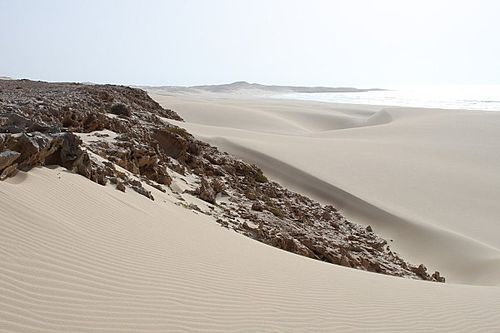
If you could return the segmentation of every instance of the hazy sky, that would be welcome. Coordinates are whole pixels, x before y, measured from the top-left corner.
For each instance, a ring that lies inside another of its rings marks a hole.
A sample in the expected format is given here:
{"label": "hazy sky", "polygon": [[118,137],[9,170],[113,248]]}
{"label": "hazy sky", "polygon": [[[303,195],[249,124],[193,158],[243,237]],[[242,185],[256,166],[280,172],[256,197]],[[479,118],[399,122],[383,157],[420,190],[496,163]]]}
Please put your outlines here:
{"label": "hazy sky", "polygon": [[49,1],[0,0],[0,75],[55,81],[85,81],[130,84],[185,85],[223,83],[241,80],[271,84],[286,84],[373,87],[389,87],[412,84],[500,84],[500,1],[381,0],[307,1],[250,0],[246,1],[172,1]]}

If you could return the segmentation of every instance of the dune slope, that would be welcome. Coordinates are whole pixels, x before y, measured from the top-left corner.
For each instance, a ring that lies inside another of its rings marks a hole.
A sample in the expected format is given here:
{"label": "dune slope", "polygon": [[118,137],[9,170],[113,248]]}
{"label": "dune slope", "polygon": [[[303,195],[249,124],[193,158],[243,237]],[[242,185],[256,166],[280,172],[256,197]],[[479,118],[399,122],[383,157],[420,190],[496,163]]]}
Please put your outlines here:
{"label": "dune slope", "polygon": [[152,96],[162,104],[172,106],[187,122],[177,125],[235,155],[257,164],[268,174],[293,189],[343,208],[343,212],[355,222],[370,224],[387,239],[394,239],[393,248],[404,256],[418,262],[426,262],[431,268],[440,270],[451,282],[488,285],[500,285],[500,225],[498,221],[500,207],[497,203],[500,193],[500,176],[497,171],[500,167],[500,113],[342,105],[315,102],[243,97],[219,98],[213,94],[166,94],[156,91]]}
{"label": "dune slope", "polygon": [[152,201],[134,192],[121,193],[110,187],[103,187],[62,169],[37,168],[0,183],[0,215],[0,332],[114,332],[118,331],[153,332],[178,331],[275,332],[332,331],[351,332],[365,330],[373,332],[404,331],[495,332],[500,324],[500,288],[484,287],[431,283],[386,276],[349,269],[301,257],[262,244],[218,226],[207,217],[174,205],[159,191],[153,192],[158,200]]}

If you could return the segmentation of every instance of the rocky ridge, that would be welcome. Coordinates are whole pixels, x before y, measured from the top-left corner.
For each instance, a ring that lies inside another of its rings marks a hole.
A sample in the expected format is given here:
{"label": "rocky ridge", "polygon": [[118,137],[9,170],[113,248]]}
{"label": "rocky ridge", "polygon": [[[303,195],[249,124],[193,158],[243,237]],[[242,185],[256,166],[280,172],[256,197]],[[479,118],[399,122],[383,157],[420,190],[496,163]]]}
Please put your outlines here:
{"label": "rocky ridge", "polygon": [[444,282],[438,271],[430,275],[424,265],[411,265],[390,249],[386,241],[375,234],[372,229],[350,222],[332,205],[322,205],[306,197],[288,190],[276,183],[268,180],[258,167],[237,159],[195,138],[183,129],[171,124],[170,120],[183,120],[173,111],[164,109],[142,90],[119,86],[36,82],[25,80],[0,80],[0,180],[12,176],[19,170],[27,171],[36,166],[59,165],[102,185],[112,184],[120,191],[131,189],[154,201],[154,191],[168,192],[176,203],[199,213],[211,215],[220,224],[259,241],[294,253],[340,265],[385,274],[434,281]]}

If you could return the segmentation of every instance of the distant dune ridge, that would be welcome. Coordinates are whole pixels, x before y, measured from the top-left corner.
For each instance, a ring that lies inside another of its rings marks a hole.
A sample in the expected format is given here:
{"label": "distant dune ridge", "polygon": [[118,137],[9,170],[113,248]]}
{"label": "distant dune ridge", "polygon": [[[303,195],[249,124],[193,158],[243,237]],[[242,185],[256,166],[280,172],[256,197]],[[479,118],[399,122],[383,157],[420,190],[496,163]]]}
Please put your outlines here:
{"label": "distant dune ridge", "polygon": [[179,86],[157,87],[144,87],[151,89],[161,89],[170,91],[185,92],[192,92],[201,91],[215,93],[234,93],[240,91],[265,91],[275,93],[316,93],[339,92],[357,92],[374,91],[385,90],[380,88],[361,89],[349,87],[322,87],[320,86],[316,87],[294,86],[268,85],[253,83],[249,83],[245,81],[239,81],[228,84],[212,85],[202,85],[185,87]]}

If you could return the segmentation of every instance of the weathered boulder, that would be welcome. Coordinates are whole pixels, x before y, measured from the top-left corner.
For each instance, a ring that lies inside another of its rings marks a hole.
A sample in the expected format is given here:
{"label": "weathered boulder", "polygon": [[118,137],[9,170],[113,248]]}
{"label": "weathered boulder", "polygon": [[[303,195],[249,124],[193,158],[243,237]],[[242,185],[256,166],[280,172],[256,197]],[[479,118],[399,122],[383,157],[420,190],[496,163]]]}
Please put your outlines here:
{"label": "weathered boulder", "polygon": [[33,126],[33,121],[26,117],[17,113],[11,112],[0,113],[0,132],[7,133],[20,133],[24,131],[27,127]]}
{"label": "weathered boulder", "polygon": [[131,111],[127,106],[122,103],[119,103],[112,105],[110,109],[110,113],[117,115],[126,117],[130,117],[132,113],[131,112]]}
{"label": "weathered boulder", "polygon": [[418,267],[412,268],[416,275],[425,280],[429,278],[428,277],[427,268],[422,264],[421,263]]}
{"label": "weathered boulder", "polygon": [[207,180],[203,178],[201,181],[200,187],[198,190],[198,194],[199,198],[210,203],[215,204],[216,202],[216,193]]}
{"label": "weathered boulder", "polygon": [[[54,141],[53,145],[56,147],[51,155],[45,157],[44,164],[47,165],[59,165],[71,169],[75,168],[75,163],[84,153],[80,146],[82,142],[80,138],[72,133],[66,132],[61,133],[52,134],[52,138]],[[87,162],[90,164],[90,161]]]}
{"label": "weathered boulder", "polygon": [[116,185],[116,189],[120,191],[125,192],[126,187],[125,186],[123,182],[119,181],[117,181]]}
{"label": "weathered boulder", "polygon": [[9,177],[13,177],[17,172],[18,171],[17,166],[18,166],[17,163],[13,163],[15,164],[10,165],[4,169],[0,175],[0,180],[2,181]]}
{"label": "weathered boulder", "polygon": [[56,146],[51,144],[53,140],[48,136],[39,132],[34,132],[30,133],[23,133],[17,137],[11,137],[8,145],[8,149],[21,153],[17,160],[19,165],[18,168],[23,171],[27,171],[36,166],[42,165],[46,157],[54,152],[57,148]]}
{"label": "weathered boulder", "polygon": [[435,271],[432,275],[432,277],[435,281],[444,283],[445,281],[445,277],[440,276],[440,272],[439,271]]}
{"label": "weathered boulder", "polygon": [[255,211],[262,212],[264,210],[264,206],[259,202],[254,202],[251,207],[251,209]]}
{"label": "weathered boulder", "polygon": [[171,157],[180,161],[184,161],[186,153],[188,148],[188,144],[186,140],[180,135],[168,129],[156,131],[154,138],[158,143],[158,147],[162,152]]}
{"label": "weathered boulder", "polygon": [[132,189],[136,192],[152,200],[154,200],[154,198],[150,191],[146,190],[142,185],[142,184],[139,183],[139,185],[132,185]]}
{"label": "weathered boulder", "polygon": [[9,150],[5,150],[7,151],[0,152],[0,172],[6,168],[11,165],[18,159],[21,154],[18,152],[13,151]]}

